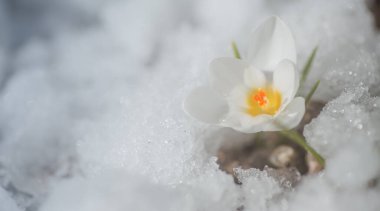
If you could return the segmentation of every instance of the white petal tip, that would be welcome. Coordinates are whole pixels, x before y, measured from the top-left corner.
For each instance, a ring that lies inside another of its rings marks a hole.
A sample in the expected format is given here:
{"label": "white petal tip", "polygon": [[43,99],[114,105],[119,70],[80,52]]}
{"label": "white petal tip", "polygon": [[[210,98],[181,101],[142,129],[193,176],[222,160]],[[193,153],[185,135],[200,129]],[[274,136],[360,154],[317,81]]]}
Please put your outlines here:
{"label": "white petal tip", "polygon": [[285,59],[288,59],[295,63],[296,63],[296,50],[293,35],[288,27],[283,20],[276,16],[273,16],[264,21],[258,28],[253,31],[248,52],[248,60],[257,67],[261,69],[270,71],[280,62]]}
{"label": "white petal tip", "polygon": [[207,87],[200,87],[193,90],[186,98],[183,103],[183,110],[190,116],[196,119],[205,123],[215,124],[219,123],[224,116],[228,112],[228,107],[225,100],[221,99],[216,92]]}
{"label": "white petal tip", "polygon": [[280,123],[286,127],[290,129],[297,127],[302,120],[306,110],[305,101],[305,99],[301,97],[295,97],[289,104],[282,113],[279,114],[276,120]]}

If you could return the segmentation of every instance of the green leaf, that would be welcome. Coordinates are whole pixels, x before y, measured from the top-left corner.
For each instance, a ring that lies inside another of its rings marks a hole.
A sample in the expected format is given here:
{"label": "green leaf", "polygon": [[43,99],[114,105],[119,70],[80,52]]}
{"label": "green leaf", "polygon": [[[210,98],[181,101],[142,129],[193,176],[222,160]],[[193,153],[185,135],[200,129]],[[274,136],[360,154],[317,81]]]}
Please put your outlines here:
{"label": "green leaf", "polygon": [[302,87],[304,82],[305,82],[307,78],[309,73],[310,73],[311,67],[313,63],[315,57],[318,49],[318,46],[316,46],[313,50],[308,59],[302,71],[302,73],[300,81],[301,88]]}
{"label": "green leaf", "polygon": [[240,59],[241,59],[241,57],[237,46],[235,42],[233,41],[231,44],[233,50],[234,56],[235,58]]}
{"label": "green leaf", "polygon": [[318,80],[313,86],[309,92],[305,99],[305,104],[307,105],[308,103],[311,99],[318,87],[320,83],[320,80]]}

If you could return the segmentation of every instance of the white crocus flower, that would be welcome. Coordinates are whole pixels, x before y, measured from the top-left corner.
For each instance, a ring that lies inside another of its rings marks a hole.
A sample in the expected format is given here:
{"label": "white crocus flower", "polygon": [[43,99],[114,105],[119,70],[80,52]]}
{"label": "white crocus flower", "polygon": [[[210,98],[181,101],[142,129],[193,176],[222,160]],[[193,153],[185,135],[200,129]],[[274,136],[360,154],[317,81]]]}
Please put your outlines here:
{"label": "white crocus flower", "polygon": [[242,59],[228,58],[218,58],[212,61],[210,65],[210,87],[199,87],[192,91],[184,102],[184,110],[190,115],[203,122],[220,125],[226,127],[230,127],[236,130],[247,133],[253,133],[261,131],[271,131],[282,130],[277,126],[279,122],[288,128],[294,128],[299,124],[305,112],[305,102],[304,98],[295,96],[299,86],[299,74],[296,68],[296,52],[295,45],[292,33],[284,22],[277,17],[272,17],[267,20],[253,32],[249,45],[247,57]]}

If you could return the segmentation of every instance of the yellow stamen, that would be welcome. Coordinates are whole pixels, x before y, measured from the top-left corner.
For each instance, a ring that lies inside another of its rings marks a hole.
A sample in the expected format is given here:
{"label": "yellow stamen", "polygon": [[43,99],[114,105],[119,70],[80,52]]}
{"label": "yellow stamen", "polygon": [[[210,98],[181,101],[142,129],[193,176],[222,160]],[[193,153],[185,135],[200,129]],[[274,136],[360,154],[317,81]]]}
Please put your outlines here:
{"label": "yellow stamen", "polygon": [[273,115],[277,112],[281,105],[282,98],[281,93],[274,88],[270,86],[262,88],[257,88],[253,89],[248,93],[247,97],[247,101],[248,107],[246,111],[249,115],[256,116],[262,114],[266,114]]}

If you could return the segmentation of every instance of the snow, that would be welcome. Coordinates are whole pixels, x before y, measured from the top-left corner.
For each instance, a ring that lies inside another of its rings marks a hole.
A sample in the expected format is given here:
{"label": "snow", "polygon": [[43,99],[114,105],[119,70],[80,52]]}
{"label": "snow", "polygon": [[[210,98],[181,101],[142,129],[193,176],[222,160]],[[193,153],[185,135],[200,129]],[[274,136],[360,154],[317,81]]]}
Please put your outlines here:
{"label": "snow", "polygon": [[[369,96],[367,89],[359,87],[354,89],[347,90],[340,96],[328,104],[318,118],[312,121],[305,129],[304,133],[310,144],[320,151],[326,158],[331,159],[328,163],[325,174],[327,178],[337,186],[346,188],[363,187],[367,186],[370,182],[380,176],[380,153],[378,134],[378,123],[380,119],[378,105],[379,97],[373,98]],[[327,130],[326,125],[330,126]]]}
{"label": "snow", "polygon": [[272,177],[270,177],[266,171],[262,171],[255,169],[251,169],[247,170],[237,169],[237,173],[239,181],[243,184],[242,188],[244,199],[244,208],[248,210],[267,210],[271,205],[275,204],[276,200],[276,196],[280,195],[284,191],[281,187],[279,182]]}
{"label": "snow", "polygon": [[379,97],[370,97],[368,89],[361,87],[347,89],[337,98],[329,102],[318,117],[305,127],[304,133],[310,144],[322,154],[324,155],[327,160],[326,169],[322,174],[314,178],[309,178],[309,181],[304,181],[295,197],[291,210],[355,210],[364,208],[367,210],[378,210],[380,203],[374,199],[379,197],[379,191],[376,182],[380,175],[380,152],[378,135],[379,111],[377,105],[379,101]]}
{"label": "snow", "polygon": [[[65,210],[80,211],[95,210],[209,210],[228,211],[243,208],[249,211],[264,210],[378,210],[380,191],[377,181],[380,177],[379,127],[380,123],[379,75],[380,38],[373,28],[371,16],[363,2],[358,0],[315,1],[309,0],[240,0],[201,0],[189,1],[163,0],[159,1],[139,0],[86,1],[14,0],[0,2],[0,175],[0,210],[56,211]],[[278,15],[288,23],[295,34],[300,69],[314,46],[320,46],[312,72],[302,92],[306,93],[316,80],[322,79],[315,98],[329,102],[319,116],[306,126],[304,134],[308,142],[327,158],[326,168],[321,174],[303,177],[296,187],[286,182],[269,170],[236,170],[242,185],[236,185],[231,176],[219,170],[214,155],[221,142],[235,140],[231,145],[244,142],[252,136],[197,122],[185,115],[182,109],[182,101],[192,88],[206,84],[208,63],[213,57],[232,56],[229,43],[235,39],[242,53],[246,52],[249,31],[270,15]]]}
{"label": "snow", "polygon": [[[238,198],[237,189],[231,177],[219,171],[213,159],[207,164],[201,173],[197,171],[198,177],[189,177],[184,181],[174,185],[162,185],[149,181],[151,179],[128,173],[119,169],[108,169],[106,173],[89,178],[80,177],[71,179],[60,184],[56,187],[55,191],[41,208],[42,211],[59,211],[63,210],[84,211],[113,210],[118,211],[135,209],[144,211],[147,210],[183,210],[187,211],[194,210],[234,210],[237,206]],[[66,193],[74,193],[69,195]]]}
{"label": "snow", "polygon": [[0,202],[1,200],[0,206],[0,210],[15,211],[21,211],[20,207],[19,209],[16,203],[3,188],[0,188]]}

